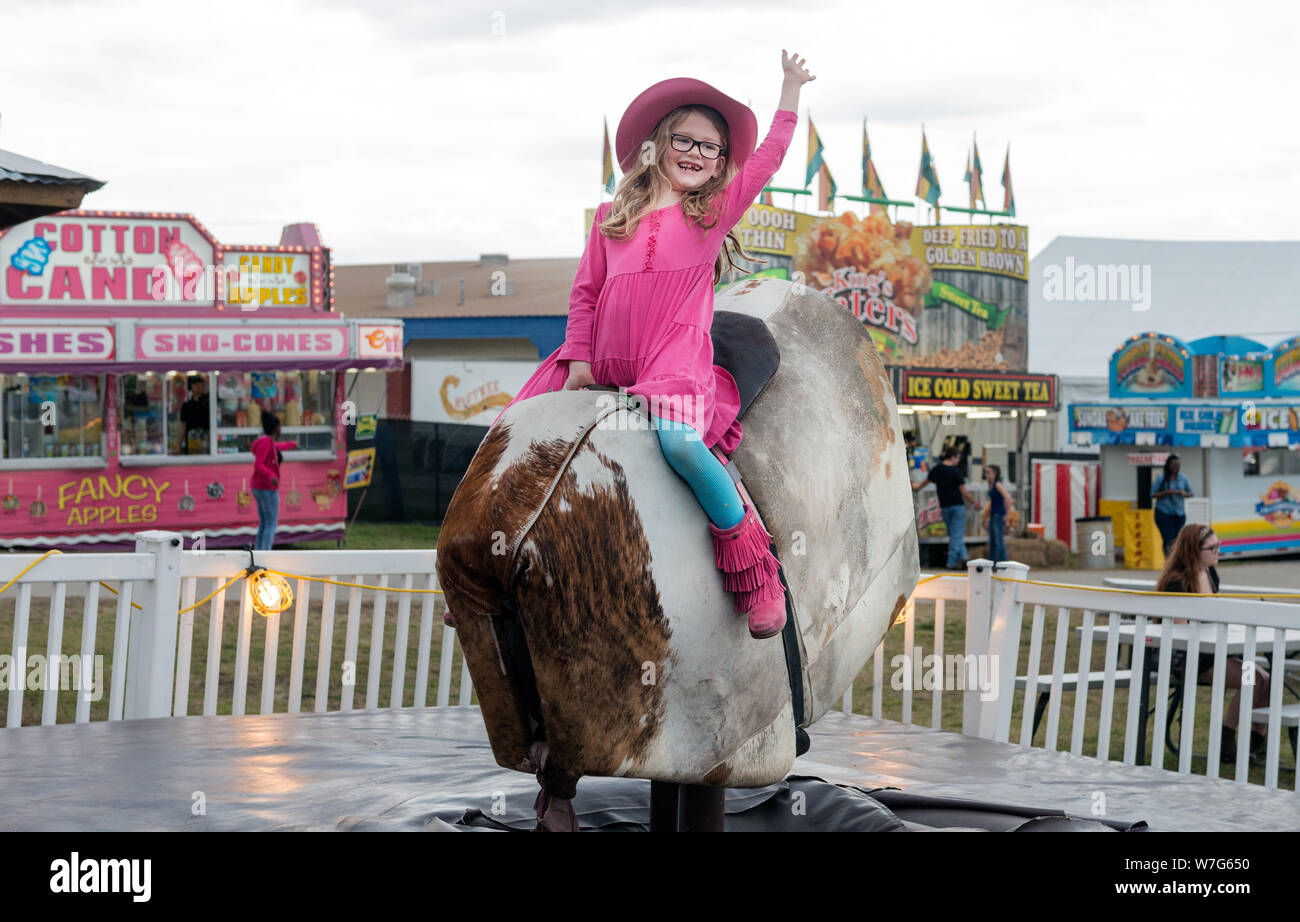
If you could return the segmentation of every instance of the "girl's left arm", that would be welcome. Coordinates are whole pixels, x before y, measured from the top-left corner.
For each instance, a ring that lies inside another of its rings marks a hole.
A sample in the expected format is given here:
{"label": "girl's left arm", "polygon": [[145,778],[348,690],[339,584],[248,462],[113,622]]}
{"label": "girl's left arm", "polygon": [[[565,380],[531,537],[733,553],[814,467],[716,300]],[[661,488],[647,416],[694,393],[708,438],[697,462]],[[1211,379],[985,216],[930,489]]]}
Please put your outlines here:
{"label": "girl's left arm", "polygon": [[791,142],[798,119],[797,112],[800,87],[815,78],[803,67],[803,60],[796,55],[787,56],[783,49],[782,54],[784,77],[778,108],[767,135],[726,188],[723,216],[721,224],[725,231],[735,226],[780,166]]}
{"label": "girl's left arm", "polygon": [[1000,480],[997,484],[997,488],[1003,497],[1008,512],[1014,508],[1014,503],[1004,484]]}

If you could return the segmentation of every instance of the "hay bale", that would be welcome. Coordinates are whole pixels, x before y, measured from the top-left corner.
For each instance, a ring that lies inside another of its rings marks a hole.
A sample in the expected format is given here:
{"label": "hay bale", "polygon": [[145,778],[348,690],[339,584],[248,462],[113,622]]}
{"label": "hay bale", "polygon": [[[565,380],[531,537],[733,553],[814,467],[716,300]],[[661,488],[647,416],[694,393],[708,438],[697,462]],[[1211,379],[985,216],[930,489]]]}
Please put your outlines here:
{"label": "hay bale", "polygon": [[1047,539],[1039,542],[1044,545],[1046,566],[1059,568],[1066,566],[1069,556],[1069,545],[1065,542],[1054,539]]}
{"label": "hay bale", "polygon": [[1008,538],[1005,543],[1009,559],[1016,562],[1023,563],[1031,567],[1046,567],[1047,542],[1037,538]]}

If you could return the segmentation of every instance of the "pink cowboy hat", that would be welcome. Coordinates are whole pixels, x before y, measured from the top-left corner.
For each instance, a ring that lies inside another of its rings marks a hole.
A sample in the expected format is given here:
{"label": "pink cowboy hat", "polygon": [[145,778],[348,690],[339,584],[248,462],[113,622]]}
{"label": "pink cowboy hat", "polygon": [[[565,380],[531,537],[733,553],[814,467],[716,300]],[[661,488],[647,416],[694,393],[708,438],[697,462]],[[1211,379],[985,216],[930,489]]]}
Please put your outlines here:
{"label": "pink cowboy hat", "polygon": [[718,111],[728,124],[730,142],[725,154],[729,164],[739,168],[754,151],[758,132],[757,119],[751,109],[706,83],[696,79],[679,77],[662,81],[651,86],[636,97],[623,114],[616,132],[616,154],[622,170],[626,172],[630,169],[644,141],[648,140],[661,119],[677,107],[690,104],[706,105]]}

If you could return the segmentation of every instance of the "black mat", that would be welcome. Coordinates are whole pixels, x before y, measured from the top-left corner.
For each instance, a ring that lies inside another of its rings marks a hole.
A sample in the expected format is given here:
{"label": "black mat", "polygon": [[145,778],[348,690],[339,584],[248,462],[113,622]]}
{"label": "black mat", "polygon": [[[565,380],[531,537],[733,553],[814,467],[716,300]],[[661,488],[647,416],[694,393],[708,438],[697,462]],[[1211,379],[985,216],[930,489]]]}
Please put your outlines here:
{"label": "black mat", "polygon": [[[537,788],[532,777],[495,766],[477,709],[448,708],[297,715],[174,718],[0,730],[0,830],[461,830],[529,827]],[[874,830],[1086,828],[1092,830],[1148,825],[1153,829],[1300,829],[1300,809],[1294,794],[1023,748],[854,716],[831,714],[812,728],[812,750],[796,762],[795,774],[780,786],[727,792],[727,829]],[[641,829],[648,824],[649,783],[633,779],[583,779],[575,805],[584,828]],[[1099,792],[1105,796],[1105,814],[1092,813]]]}

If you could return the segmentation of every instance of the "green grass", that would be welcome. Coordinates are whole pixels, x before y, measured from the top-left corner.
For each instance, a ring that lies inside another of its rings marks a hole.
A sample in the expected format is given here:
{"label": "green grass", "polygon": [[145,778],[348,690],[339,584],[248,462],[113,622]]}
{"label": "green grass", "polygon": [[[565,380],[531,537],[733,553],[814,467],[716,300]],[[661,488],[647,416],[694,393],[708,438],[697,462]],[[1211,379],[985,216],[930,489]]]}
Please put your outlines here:
{"label": "green grass", "polygon": [[[428,549],[436,546],[440,526],[414,523],[391,523],[357,522],[346,530],[344,548],[352,550],[385,549]],[[284,545],[290,549],[316,549],[333,550],[338,548],[334,541],[316,541]]]}

